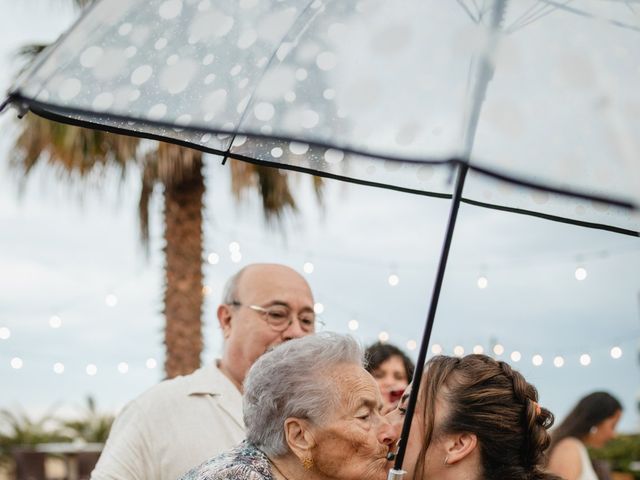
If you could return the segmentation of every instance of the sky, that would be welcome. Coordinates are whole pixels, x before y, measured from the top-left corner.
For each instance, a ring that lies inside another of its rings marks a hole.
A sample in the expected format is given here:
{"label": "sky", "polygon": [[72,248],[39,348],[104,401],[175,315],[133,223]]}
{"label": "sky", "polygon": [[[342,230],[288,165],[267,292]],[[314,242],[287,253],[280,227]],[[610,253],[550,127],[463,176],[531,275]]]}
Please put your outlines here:
{"label": "sky", "polygon": [[[62,183],[50,169],[39,167],[24,185],[8,166],[8,153],[20,125],[14,114],[0,115],[0,294],[0,408],[23,409],[36,416],[51,409],[72,416],[87,395],[94,395],[101,410],[114,411],[161,379],[163,355],[162,336],[162,209],[160,192],[156,192],[152,205],[150,254],[147,259],[139,241],[136,207],[140,189],[139,172],[131,171],[123,183],[113,171],[87,185]],[[605,388],[619,397],[626,408],[619,428],[626,432],[640,430],[638,407],[640,399],[640,245],[638,239],[462,205],[432,339],[449,355],[459,346],[468,354],[478,345],[488,352],[497,344],[500,358],[510,361],[540,392],[540,403],[562,418],[581,395]],[[315,200],[309,176],[299,175],[292,178],[299,211],[277,226],[265,224],[256,195],[249,195],[239,204],[231,195],[228,169],[215,157],[206,158],[205,250],[220,260],[203,266],[209,291],[203,312],[205,340],[204,363],[220,355],[221,339],[214,315],[225,279],[242,266],[256,261],[283,262],[302,272],[306,263],[313,264],[313,272],[305,274],[323,311],[321,315],[329,330],[352,334],[366,345],[376,340],[382,332],[416,358],[415,344],[421,336],[449,209],[449,202],[327,180],[322,206]],[[17,66],[12,56],[17,47],[28,42],[52,42],[72,21],[76,13],[63,2],[1,0],[4,14],[0,19],[0,90],[4,93]],[[242,258],[234,263],[229,246],[236,241]],[[618,347],[623,354],[617,360],[611,357],[611,348]],[[580,355],[589,355],[590,364],[580,365]],[[533,356],[541,355],[543,364],[534,366]],[[562,357],[564,365],[554,366],[554,357]],[[511,361],[513,351],[520,352],[520,361]]]}

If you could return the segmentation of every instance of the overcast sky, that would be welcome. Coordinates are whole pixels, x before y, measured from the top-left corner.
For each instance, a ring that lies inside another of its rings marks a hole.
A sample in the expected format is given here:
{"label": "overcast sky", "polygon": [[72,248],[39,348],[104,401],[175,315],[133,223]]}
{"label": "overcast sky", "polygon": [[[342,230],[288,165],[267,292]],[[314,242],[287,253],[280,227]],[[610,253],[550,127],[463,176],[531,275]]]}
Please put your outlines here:
{"label": "overcast sky", "polygon": [[[0,116],[0,330],[0,337],[0,345],[1,407],[22,407],[36,415],[55,405],[68,414],[90,393],[96,397],[101,408],[113,411],[162,378],[162,223],[160,195],[153,202],[151,255],[147,261],[139,244],[136,215],[139,177],[135,171],[121,185],[115,172],[85,189],[60,183],[49,169],[39,168],[20,193],[16,176],[7,166],[7,155],[18,125],[14,115]],[[637,405],[640,398],[640,245],[637,239],[466,206],[462,207],[433,337],[449,355],[458,344],[468,353],[478,344],[489,350],[495,342],[504,346],[503,359],[518,350],[523,358],[513,365],[540,389],[542,403],[562,418],[580,396],[596,389],[608,389],[620,397],[626,407],[620,429],[630,431],[640,429]],[[216,252],[221,261],[205,265],[206,283],[212,288],[204,309],[206,348],[203,361],[211,361],[220,352],[221,338],[215,323],[215,310],[225,278],[242,266],[255,261],[282,261],[301,271],[305,262],[313,262],[314,272],[306,275],[325,313],[321,314],[329,329],[349,333],[348,321],[356,319],[360,327],[352,333],[365,343],[373,342],[382,330],[401,348],[420,337],[448,213],[448,202],[327,181],[323,208],[318,207],[307,176],[295,176],[295,193],[301,211],[287,220],[282,229],[266,227],[255,195],[238,206],[231,197],[227,169],[211,156],[206,165],[207,187],[205,233],[206,254]],[[0,91],[5,92],[15,65],[10,56],[20,44],[36,41],[51,41],[71,23],[75,13],[62,2],[0,0],[4,11],[0,19]],[[240,263],[230,261],[229,242],[239,242],[242,255]],[[622,348],[622,357],[614,360],[609,353],[613,346]],[[589,353],[592,364],[581,367],[578,358]],[[578,266],[586,269],[586,280],[575,280]],[[553,365],[554,356],[563,356],[565,363],[561,369]],[[49,326],[53,315],[62,319],[59,329]],[[64,363],[64,374],[53,373],[54,363]],[[11,368],[14,357],[22,359],[22,369]],[[98,368],[95,376],[85,373],[88,363]],[[487,278],[487,288],[477,288],[479,276]],[[542,366],[533,366],[532,356],[542,355]],[[130,367],[125,375],[117,370],[122,361]],[[398,285],[389,286],[389,275],[398,275]],[[157,368],[146,368],[148,358],[157,361]]]}

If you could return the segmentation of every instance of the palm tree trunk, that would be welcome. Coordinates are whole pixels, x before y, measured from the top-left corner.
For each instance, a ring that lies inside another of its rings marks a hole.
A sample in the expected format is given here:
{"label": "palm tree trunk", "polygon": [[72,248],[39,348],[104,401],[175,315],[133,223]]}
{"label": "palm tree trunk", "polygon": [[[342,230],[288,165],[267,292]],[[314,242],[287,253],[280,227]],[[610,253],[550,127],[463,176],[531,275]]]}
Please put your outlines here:
{"label": "palm tree trunk", "polygon": [[203,250],[202,221],[203,200],[205,188],[202,170],[202,162],[200,158],[193,162],[190,172],[186,172],[183,180],[172,185],[166,185],[164,194],[165,204],[165,265],[166,281],[164,298],[166,323],[164,343],[166,347],[165,370],[167,378],[191,373],[200,366],[200,357],[203,345],[201,317],[203,300],[202,254]]}

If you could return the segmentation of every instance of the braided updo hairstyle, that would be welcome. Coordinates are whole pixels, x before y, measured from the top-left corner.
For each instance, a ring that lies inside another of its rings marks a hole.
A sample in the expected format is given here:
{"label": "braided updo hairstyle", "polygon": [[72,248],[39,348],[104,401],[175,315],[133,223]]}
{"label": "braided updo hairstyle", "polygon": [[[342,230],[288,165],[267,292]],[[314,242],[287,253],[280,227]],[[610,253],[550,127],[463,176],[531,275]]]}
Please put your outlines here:
{"label": "braided updo hairstyle", "polygon": [[[483,471],[481,478],[488,480],[560,480],[557,476],[544,472],[545,454],[550,444],[550,436],[547,430],[552,426],[554,418],[551,412],[539,406],[537,390],[506,363],[484,355],[475,354],[462,357],[435,356],[427,364],[420,389],[419,403],[423,409],[425,440],[416,471],[421,471],[427,449],[432,439],[440,433],[473,433],[477,437]],[[434,426],[436,398],[440,397],[447,406],[447,413],[441,425]]]}

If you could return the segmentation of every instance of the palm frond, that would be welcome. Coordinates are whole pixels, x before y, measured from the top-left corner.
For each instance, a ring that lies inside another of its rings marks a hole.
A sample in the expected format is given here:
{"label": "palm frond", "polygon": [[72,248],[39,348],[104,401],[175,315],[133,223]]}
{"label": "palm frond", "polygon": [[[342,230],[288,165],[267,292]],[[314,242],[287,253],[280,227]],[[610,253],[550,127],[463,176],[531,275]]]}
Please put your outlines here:
{"label": "palm frond", "polygon": [[29,44],[19,47],[15,54],[16,57],[23,60],[30,61],[49,46],[46,44]]}
{"label": "palm frond", "polygon": [[129,163],[137,163],[137,147],[140,141],[136,138],[112,134],[105,132],[72,126],[50,121],[29,113],[22,121],[22,129],[15,142],[9,158],[10,166],[19,171],[22,175],[26,179],[36,165],[44,162],[53,167],[60,177],[72,179],[76,176],[84,177],[97,171],[102,172],[111,164],[122,171],[126,169]]}

